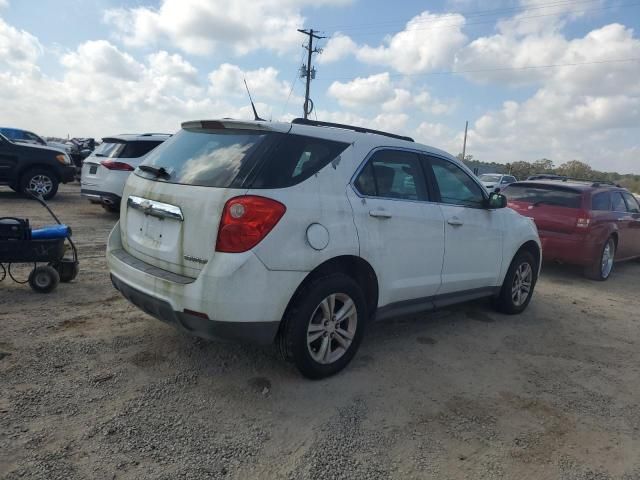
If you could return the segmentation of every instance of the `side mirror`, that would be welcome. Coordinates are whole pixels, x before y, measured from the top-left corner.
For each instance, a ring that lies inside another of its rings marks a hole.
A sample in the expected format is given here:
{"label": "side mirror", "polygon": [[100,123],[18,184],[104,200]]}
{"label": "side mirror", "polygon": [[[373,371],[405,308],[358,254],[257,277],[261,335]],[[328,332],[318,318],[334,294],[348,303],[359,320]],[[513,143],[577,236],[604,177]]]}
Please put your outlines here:
{"label": "side mirror", "polygon": [[491,192],[487,203],[489,209],[496,209],[505,208],[507,205],[507,197],[502,194],[495,192]]}

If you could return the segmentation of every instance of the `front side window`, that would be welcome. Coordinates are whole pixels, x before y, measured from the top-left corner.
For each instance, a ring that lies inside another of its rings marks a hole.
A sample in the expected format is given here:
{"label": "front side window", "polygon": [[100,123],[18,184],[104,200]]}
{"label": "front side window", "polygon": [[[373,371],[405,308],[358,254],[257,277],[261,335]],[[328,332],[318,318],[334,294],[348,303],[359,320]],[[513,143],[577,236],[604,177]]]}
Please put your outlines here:
{"label": "front side window", "polygon": [[602,192],[595,194],[592,198],[592,210],[597,211],[610,211],[610,198],[608,192]]}
{"label": "front side window", "polygon": [[429,159],[438,188],[440,192],[440,198],[442,203],[481,208],[484,204],[484,196],[481,187],[477,185],[469,175],[460,168],[451,162],[445,160],[434,158]]}
{"label": "front side window", "polygon": [[640,207],[637,201],[634,197],[634,196],[629,193],[625,192],[621,193],[626,201],[627,206],[627,210],[632,213],[640,213]]}
{"label": "front side window", "polygon": [[612,202],[611,210],[617,212],[626,212],[627,210],[626,204],[622,195],[620,192],[612,192],[611,196]]}
{"label": "front side window", "polygon": [[428,198],[425,180],[418,155],[410,152],[391,150],[382,150],[373,154],[354,182],[354,186],[362,195],[393,199],[412,200],[424,200]]}

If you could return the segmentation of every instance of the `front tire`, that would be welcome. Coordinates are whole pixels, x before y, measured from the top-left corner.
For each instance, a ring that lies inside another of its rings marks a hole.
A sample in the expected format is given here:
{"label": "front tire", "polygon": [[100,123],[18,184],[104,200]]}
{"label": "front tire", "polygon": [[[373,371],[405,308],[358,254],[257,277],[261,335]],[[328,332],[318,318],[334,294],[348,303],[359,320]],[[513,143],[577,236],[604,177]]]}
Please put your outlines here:
{"label": "front tire", "polygon": [[44,200],[48,200],[54,197],[57,192],[59,184],[58,179],[49,170],[38,168],[27,171],[22,177],[20,183],[20,191],[25,194],[29,191],[41,195]]}
{"label": "front tire", "polygon": [[586,267],[584,273],[587,278],[598,281],[606,281],[610,276],[613,270],[616,247],[615,241],[613,237],[609,237],[602,248],[599,258],[594,261],[592,265]]}
{"label": "front tire", "polygon": [[520,250],[513,259],[505,278],[499,294],[493,301],[494,306],[498,311],[508,314],[518,314],[524,311],[527,307],[531,300],[537,280],[538,267],[533,255],[529,251]]}
{"label": "front tire", "polygon": [[364,294],[358,284],[349,276],[338,273],[313,280],[297,293],[285,315],[278,339],[281,353],[286,360],[293,361],[300,372],[307,378],[318,379],[330,376],[340,371],[351,361],[360,345],[365,331],[368,315]]}

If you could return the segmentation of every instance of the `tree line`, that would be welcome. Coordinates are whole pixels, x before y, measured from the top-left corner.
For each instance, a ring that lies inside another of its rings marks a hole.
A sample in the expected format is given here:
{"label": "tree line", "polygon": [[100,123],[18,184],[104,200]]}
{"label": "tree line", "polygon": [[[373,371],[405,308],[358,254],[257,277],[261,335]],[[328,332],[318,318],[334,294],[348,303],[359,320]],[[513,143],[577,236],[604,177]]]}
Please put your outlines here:
{"label": "tree line", "polygon": [[[626,188],[635,193],[640,193],[640,175],[628,174],[621,174],[614,172],[603,172],[595,170],[586,163],[574,160],[563,163],[556,167],[553,161],[545,158],[537,160],[533,162],[519,161],[505,164],[501,164],[493,162],[484,162],[474,159],[472,155],[466,155],[463,161],[471,170],[478,168],[481,173],[485,172],[506,173],[513,175],[519,180],[524,180],[528,177],[535,174],[552,174],[566,176],[574,178],[597,181],[607,181],[622,185]],[[462,159],[461,153],[457,158]]]}

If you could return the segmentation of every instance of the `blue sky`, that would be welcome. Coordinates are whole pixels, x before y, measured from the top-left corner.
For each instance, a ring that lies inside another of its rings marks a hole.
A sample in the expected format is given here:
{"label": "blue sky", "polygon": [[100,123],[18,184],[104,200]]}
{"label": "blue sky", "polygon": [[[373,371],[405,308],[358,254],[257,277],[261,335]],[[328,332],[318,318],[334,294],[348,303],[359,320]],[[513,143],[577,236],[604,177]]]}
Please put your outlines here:
{"label": "blue sky", "polygon": [[[640,60],[640,22],[640,2],[591,0],[452,0],[443,2],[336,0],[256,0],[249,2],[214,0],[117,1],[113,0],[0,0],[0,79],[3,83],[1,125],[28,128],[44,135],[98,137],[129,131],[176,131],[181,121],[201,117],[245,117],[250,114],[240,80],[245,75],[263,117],[287,120],[302,113],[303,80],[296,78],[305,39],[295,28],[316,28],[329,38],[319,42],[325,51],[314,59],[318,72],[311,91],[318,119],[356,123],[410,135],[455,154],[460,152],[465,119],[470,121],[468,152],[482,160],[503,162],[552,158],[557,164],[576,158],[598,169],[640,173]],[[573,64],[544,69],[540,66]]]}

